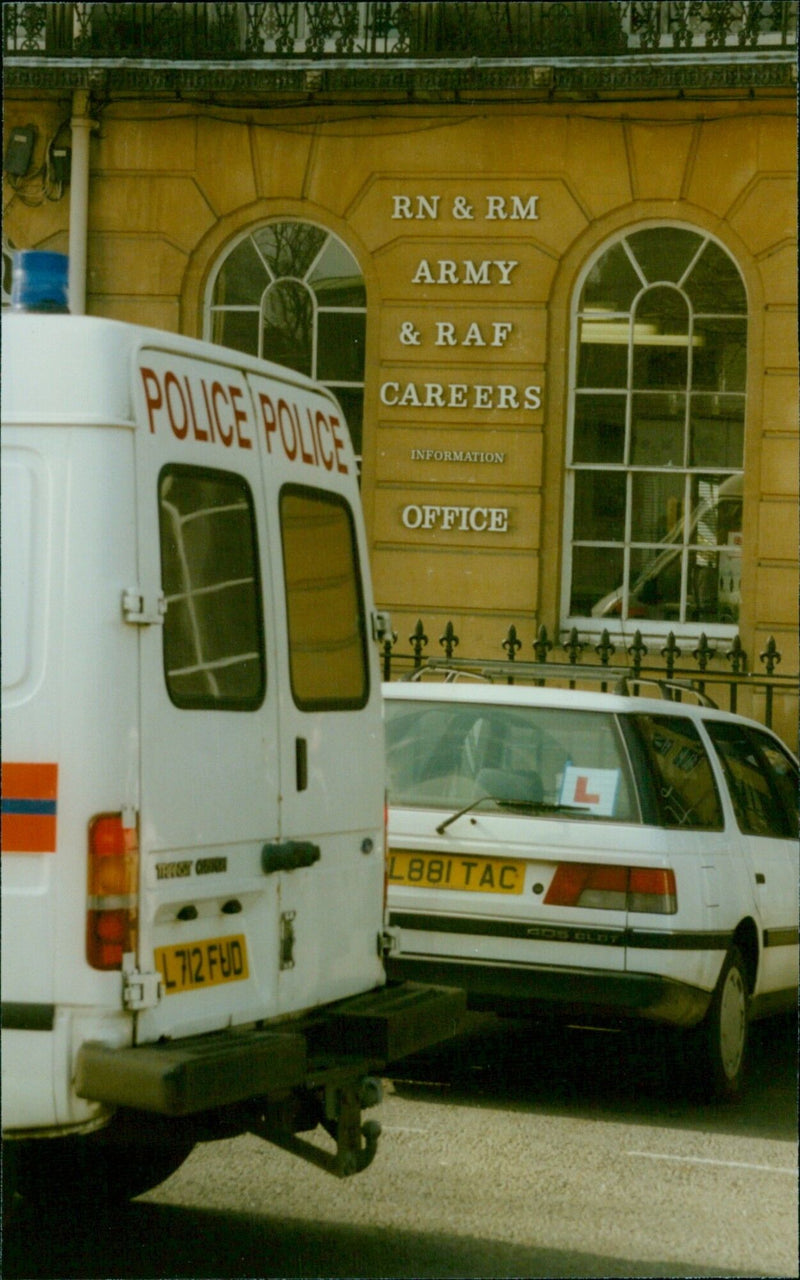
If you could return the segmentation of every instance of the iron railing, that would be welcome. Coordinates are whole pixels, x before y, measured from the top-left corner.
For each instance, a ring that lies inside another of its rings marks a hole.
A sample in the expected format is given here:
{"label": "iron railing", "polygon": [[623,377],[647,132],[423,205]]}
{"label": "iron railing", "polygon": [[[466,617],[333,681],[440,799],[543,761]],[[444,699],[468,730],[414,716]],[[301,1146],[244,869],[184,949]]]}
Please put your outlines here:
{"label": "iron railing", "polygon": [[328,59],[384,58],[388,59],[608,57],[642,54],[704,54],[722,52],[734,56],[760,51],[797,49],[797,0],[625,0],[501,3],[449,0],[433,3],[356,3],[351,0],[316,0],[312,3],[5,3],[2,7],[5,57],[38,55],[54,59],[78,58],[183,60]]}
{"label": "iron railing", "polygon": [[615,644],[605,629],[600,638],[580,636],[576,629],[554,641],[543,624],[532,641],[524,642],[513,623],[499,643],[495,656],[463,658],[457,654],[461,642],[450,620],[438,640],[438,653],[434,653],[422,619],[407,638],[408,648],[399,648],[396,632],[381,647],[383,680],[399,680],[426,671],[442,676],[449,672],[509,683],[553,684],[575,688],[578,682],[589,682],[604,691],[624,683],[628,689],[653,682],[669,684],[679,697],[682,683],[735,713],[739,708],[739,692],[747,688],[760,696],[747,710],[772,728],[776,698],[789,698],[793,706],[800,693],[800,675],[778,674],[777,668],[783,659],[772,636],[757,657],[757,666],[749,662],[738,635],[724,645],[711,643],[703,632],[690,650],[680,646],[672,632],[659,647],[646,643],[637,629],[631,642],[619,638]]}

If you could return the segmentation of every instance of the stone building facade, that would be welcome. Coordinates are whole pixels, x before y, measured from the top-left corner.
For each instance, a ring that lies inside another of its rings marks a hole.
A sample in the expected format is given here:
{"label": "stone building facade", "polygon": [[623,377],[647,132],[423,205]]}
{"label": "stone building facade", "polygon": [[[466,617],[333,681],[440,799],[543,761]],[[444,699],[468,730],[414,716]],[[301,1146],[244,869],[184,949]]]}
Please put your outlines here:
{"label": "stone building facade", "polygon": [[[422,617],[432,638],[453,622],[463,655],[495,656],[511,623],[527,647],[544,624],[553,640],[575,629],[590,652],[604,631],[622,649],[637,629],[655,654],[671,634],[685,652],[703,635],[723,650],[737,635],[752,664],[773,636],[786,672],[797,671],[798,520],[795,5],[767,5],[760,30],[745,30],[748,6],[730,4],[726,31],[714,34],[709,4],[682,46],[661,5],[660,34],[647,36],[653,5],[510,5],[540,19],[572,11],[572,46],[541,26],[538,46],[493,52],[491,29],[475,28],[471,58],[458,48],[458,31],[420,34],[420,11],[488,13],[498,6],[227,5],[227,11],[264,11],[260,44],[227,59],[211,46],[163,53],[156,28],[165,11],[220,9],[196,5],[15,5],[17,28],[6,30],[5,139],[33,125],[33,153],[24,174],[5,174],[5,236],[12,247],[69,250],[79,182],[85,184],[85,277],[78,292],[86,312],[203,336],[261,352],[320,377],[338,391],[357,441],[376,595],[404,639]],[[377,9],[396,41],[375,57],[351,30],[349,56],[336,50],[336,22],[310,40],[308,27],[324,8],[377,29]],[[139,17],[152,45],[126,49],[108,13]],[[292,49],[280,48],[276,14],[296,9]],[[73,10],[71,27],[50,12],[35,30],[27,11]],[[84,139],[86,172],[76,173],[76,143]],[[791,699],[777,717],[792,737]],[[590,30],[587,8],[611,25]],[[53,159],[68,150],[69,181]]]}

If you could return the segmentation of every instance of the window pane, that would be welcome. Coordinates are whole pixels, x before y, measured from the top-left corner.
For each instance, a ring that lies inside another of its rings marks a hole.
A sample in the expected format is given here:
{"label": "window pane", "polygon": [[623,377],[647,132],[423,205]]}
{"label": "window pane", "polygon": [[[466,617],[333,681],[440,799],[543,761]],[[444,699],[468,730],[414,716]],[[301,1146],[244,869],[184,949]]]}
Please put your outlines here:
{"label": "window pane", "polygon": [[643,472],[633,474],[632,481],[631,525],[631,541],[636,542],[683,542],[682,514],[684,499],[684,479],[682,475]]}
{"label": "window pane", "polygon": [[351,512],[346,502],[335,495],[288,485],[281,493],[280,512],[287,611],[291,682],[295,704],[302,710],[344,709],[363,707],[369,692],[365,618],[358,556]]}
{"label": "window pane", "polygon": [[688,369],[689,316],[686,302],[676,290],[668,288],[656,288],[648,291],[641,300],[635,314],[633,369],[633,387],[638,388],[686,388]]}
{"label": "window pane", "polygon": [[702,237],[692,232],[678,228],[665,226],[647,229],[630,234],[626,238],[648,282],[670,281],[675,282],[680,280],[700,246]]}
{"label": "window pane", "polygon": [[596,396],[578,395],[575,401],[575,418],[573,448],[573,461],[578,462],[624,462],[625,436],[625,398],[621,396]]}
{"label": "window pane", "polygon": [[723,828],[723,816],[711,765],[698,732],[691,720],[679,716],[638,715],[630,717],[646,753],[650,767],[648,772],[660,781],[653,796],[658,810],[661,824],[666,826],[718,830]]}
{"label": "window pane", "polygon": [[681,581],[683,561],[682,544],[678,544],[649,548],[633,548],[630,553],[630,589],[628,609],[628,617],[639,619],[656,619],[670,621],[681,621]]}
{"label": "window pane", "polygon": [[688,569],[688,612],[690,620],[735,622],[739,615],[741,564],[742,518],[742,476],[708,476],[692,477],[692,511],[689,540],[696,549],[690,554]]}
{"label": "window pane", "polygon": [[696,313],[718,314],[746,312],[746,295],[744,285],[735,263],[718,245],[708,242],[684,285]]}
{"label": "window pane", "polygon": [[364,313],[319,312],[318,318],[317,377],[324,381],[362,381],[364,376],[364,353],[366,318]]}
{"label": "window pane", "polygon": [[671,466],[680,467],[684,465],[684,448],[686,397],[682,394],[635,394],[632,399],[631,448],[630,462],[640,465]]}
{"label": "window pane", "polygon": [[690,465],[709,467],[740,467],[743,461],[744,411],[745,404],[743,395],[692,395],[690,402]]}
{"label": "window pane", "polygon": [[271,287],[265,297],[263,308],[263,357],[310,376],[312,372],[312,340],[313,306],[311,296],[305,286],[293,281],[281,281]]}
{"label": "window pane", "polygon": [[721,760],[740,829],[749,835],[797,838],[797,772],[790,759],[782,753],[768,736],[734,722],[708,721],[706,726]]}
{"label": "window pane", "polygon": [[328,234],[318,227],[302,222],[279,222],[262,226],[253,233],[253,239],[275,277],[290,276],[302,279],[312,265]]}
{"label": "window pane", "polygon": [[363,393],[363,388],[345,388],[337,386],[331,389],[338,400],[344,413],[350,433],[355,454],[358,458],[362,452]]}
{"label": "window pane", "polygon": [[315,292],[320,306],[355,306],[362,307],[366,305],[366,293],[363,281],[356,262],[352,255],[338,240],[331,238],[314,270],[309,277],[309,281]]}
{"label": "window pane", "polygon": [[614,246],[593,265],[585,282],[581,299],[581,311],[589,311],[596,308],[604,311],[619,312],[629,311],[642,284],[621,242]]}
{"label": "window pane", "polygon": [[166,682],[170,698],[180,708],[253,709],[262,703],[265,687],[265,660],[255,524],[251,494],[245,481],[237,476],[190,467],[172,467],[163,471],[159,483],[159,511],[162,583],[167,602],[163,639]]}
{"label": "window pane", "polygon": [[695,389],[706,389],[723,392],[744,392],[746,379],[746,321],[698,319],[695,324],[692,360],[692,384]]}
{"label": "window pane", "polygon": [[629,323],[626,318],[600,319],[587,317],[579,320],[578,386],[599,388],[612,387],[627,387],[629,331]]}
{"label": "window pane", "polygon": [[572,587],[569,612],[574,615],[619,616],[621,606],[624,559],[622,549],[576,546],[573,550],[572,573]]}
{"label": "window pane", "polygon": [[259,310],[249,312],[241,311],[223,312],[218,310],[212,314],[212,341],[224,346],[253,355],[259,355],[258,341],[260,322]]}
{"label": "window pane", "polygon": [[626,476],[624,472],[614,473],[603,471],[577,471],[575,479],[575,538],[582,540],[623,542],[625,533],[625,512]]}
{"label": "window pane", "polygon": [[262,293],[269,283],[268,274],[249,237],[229,254],[221,268],[216,281],[214,292],[214,304],[219,305],[259,305]]}

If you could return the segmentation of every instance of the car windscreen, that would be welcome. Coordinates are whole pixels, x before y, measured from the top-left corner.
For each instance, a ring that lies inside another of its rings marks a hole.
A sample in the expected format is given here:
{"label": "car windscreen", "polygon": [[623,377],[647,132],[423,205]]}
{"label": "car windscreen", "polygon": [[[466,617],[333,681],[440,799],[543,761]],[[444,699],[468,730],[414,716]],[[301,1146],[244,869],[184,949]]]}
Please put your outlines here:
{"label": "car windscreen", "polygon": [[641,821],[626,745],[612,713],[558,708],[389,699],[386,703],[386,723],[389,801],[392,806],[453,809],[479,802],[482,811],[530,812],[565,818],[595,818],[631,822]]}

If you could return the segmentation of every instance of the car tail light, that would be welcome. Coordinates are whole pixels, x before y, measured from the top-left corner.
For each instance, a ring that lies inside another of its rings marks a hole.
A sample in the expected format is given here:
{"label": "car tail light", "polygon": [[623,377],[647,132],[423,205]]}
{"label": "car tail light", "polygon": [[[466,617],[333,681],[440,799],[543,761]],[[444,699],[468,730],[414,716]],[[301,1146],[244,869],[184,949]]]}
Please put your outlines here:
{"label": "car tail light", "polygon": [[630,868],[627,909],[632,912],[652,912],[666,914],[674,914],[677,910],[677,895],[674,871],[670,869],[658,868]]}
{"label": "car tail light", "polygon": [[677,910],[677,896],[673,869],[628,867],[620,865],[574,863],[561,863],[557,867],[544,899],[546,905],[674,914]]}
{"label": "car tail light", "polygon": [[123,826],[122,814],[101,814],[92,819],[89,828],[89,849],[86,949],[88,963],[94,968],[102,970],[121,969],[123,953],[135,949],[138,900],[138,840],[135,828]]}

